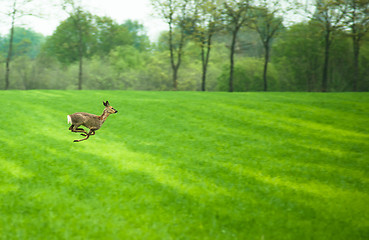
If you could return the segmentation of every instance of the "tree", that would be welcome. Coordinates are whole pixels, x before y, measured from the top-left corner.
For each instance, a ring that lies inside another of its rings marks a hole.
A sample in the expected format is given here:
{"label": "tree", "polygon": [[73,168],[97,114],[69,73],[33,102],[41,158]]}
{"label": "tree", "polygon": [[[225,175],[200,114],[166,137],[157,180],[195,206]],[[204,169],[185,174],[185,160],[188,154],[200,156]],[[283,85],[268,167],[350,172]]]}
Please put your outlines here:
{"label": "tree", "polygon": [[45,45],[46,52],[50,55],[54,55],[61,63],[68,64],[78,61],[79,65],[78,78],[78,89],[81,90],[83,86],[83,58],[91,56],[91,51],[96,44],[93,42],[97,40],[95,35],[96,31],[96,24],[94,24],[94,16],[88,12],[84,11],[81,5],[81,1],[73,0],[63,0],[62,7],[70,16],[60,24],[52,36],[47,41]]}
{"label": "tree", "polygon": [[128,34],[132,42],[132,45],[137,49],[141,51],[147,50],[150,46],[150,41],[144,26],[137,21],[127,20],[120,26],[127,28],[129,34]]}
{"label": "tree", "polygon": [[54,32],[53,35],[48,38],[44,46],[45,50],[49,55],[54,56],[62,63],[66,65],[79,61],[81,57],[87,57],[91,56],[91,51],[96,44],[96,38],[92,37],[92,35],[96,35],[96,29],[92,23],[92,14],[85,12],[81,12],[79,17],[81,20],[81,28],[83,29],[82,36],[79,35],[79,31],[75,25],[74,16],[71,16],[65,20],[60,23],[60,24]]}
{"label": "tree", "polygon": [[210,57],[210,54],[212,46],[212,39],[215,33],[222,28],[221,23],[221,19],[220,15],[221,13],[219,0],[201,0],[199,4],[199,8],[198,15],[196,21],[195,34],[195,39],[200,43],[201,53],[202,73],[201,90],[204,91],[206,90],[206,83],[207,69]]}
{"label": "tree", "polygon": [[29,5],[34,1],[32,0],[14,0],[12,1],[5,1],[9,4],[12,4],[7,8],[9,9],[6,15],[10,17],[11,21],[10,25],[9,44],[8,51],[6,59],[5,83],[5,90],[9,89],[10,81],[9,83],[10,65],[12,59],[13,51],[14,30],[16,25],[16,21],[21,18],[28,15],[34,15],[35,10]]}
{"label": "tree", "polygon": [[[35,32],[31,30],[19,27],[14,27],[13,43],[12,58],[19,56],[23,56],[25,55],[32,59],[36,58],[44,41],[45,37],[41,34]],[[9,49],[9,34],[3,38],[0,39],[0,55],[1,55],[6,57]]]}
{"label": "tree", "polygon": [[[77,54],[79,63],[78,86],[78,90],[82,90],[83,78],[83,59],[86,54],[87,49],[86,46],[86,42],[89,35],[90,26],[90,19],[91,15],[83,11],[80,0],[66,0],[62,3],[62,7],[69,15],[69,19],[73,24],[73,30],[76,34],[77,38],[75,39],[70,39],[75,45],[75,50],[77,50]],[[70,35],[71,38],[75,36]]]}
{"label": "tree", "polygon": [[358,82],[360,78],[359,64],[360,48],[362,39],[366,35],[369,30],[369,2],[366,0],[346,0],[347,7],[347,11],[345,23],[349,26],[350,30],[350,35],[352,39],[353,47],[353,72],[352,87],[353,91],[358,91]]}
{"label": "tree", "polygon": [[229,92],[233,92],[233,82],[234,62],[234,58],[235,50],[237,35],[242,26],[246,24],[251,18],[250,14],[251,6],[251,0],[238,1],[236,0],[229,0],[224,2],[224,14],[229,28],[232,34],[232,40],[230,52],[230,65],[229,88]]}
{"label": "tree", "polygon": [[268,62],[269,64],[271,44],[273,39],[279,30],[283,28],[283,17],[277,17],[276,15],[281,12],[280,1],[272,1],[262,0],[257,7],[253,10],[254,16],[252,19],[253,23],[251,26],[256,30],[259,36],[264,48],[264,57],[263,80],[263,86],[265,92],[268,88],[267,78]]}
{"label": "tree", "polygon": [[168,43],[170,55],[170,61],[172,70],[172,74],[173,90],[177,91],[178,85],[178,71],[181,64],[183,52],[185,41],[194,27],[195,22],[192,21],[195,19],[194,14],[196,17],[196,7],[198,1],[186,0],[152,0],[153,7],[155,8],[157,12],[164,20],[168,25],[169,29],[168,36]]}
{"label": "tree", "polygon": [[273,47],[274,51],[273,55],[274,55],[273,61],[278,67],[282,79],[280,81],[284,82],[283,90],[288,91],[317,91],[321,89],[321,84],[318,86],[321,81],[322,59],[324,55],[321,50],[321,42],[320,44],[321,35],[319,26],[314,25],[310,23],[299,23],[291,26],[280,34],[277,41]]}
{"label": "tree", "polygon": [[96,54],[102,57],[107,56],[112,50],[118,46],[127,45],[132,45],[134,42],[132,35],[129,30],[128,27],[123,24],[121,25],[117,23],[109,17],[105,17],[93,16],[91,18],[91,27],[94,32],[89,34],[94,38],[90,43],[94,44],[91,48],[91,56]]}
{"label": "tree", "polygon": [[328,72],[329,66],[330,50],[333,39],[334,34],[339,30],[343,28],[343,19],[346,13],[346,6],[344,3],[345,0],[317,0],[315,13],[312,16],[312,21],[321,27],[324,37],[324,58],[322,80],[321,91],[325,93],[328,89]]}

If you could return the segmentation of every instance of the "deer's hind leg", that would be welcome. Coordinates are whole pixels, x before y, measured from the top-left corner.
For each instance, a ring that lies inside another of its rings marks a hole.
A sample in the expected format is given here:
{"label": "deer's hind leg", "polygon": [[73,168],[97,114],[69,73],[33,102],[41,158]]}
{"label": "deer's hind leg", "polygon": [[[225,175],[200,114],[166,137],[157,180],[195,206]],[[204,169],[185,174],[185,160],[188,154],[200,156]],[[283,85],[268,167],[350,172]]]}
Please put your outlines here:
{"label": "deer's hind leg", "polygon": [[95,130],[91,129],[90,130],[88,134],[84,134],[84,133],[80,135],[84,136],[91,135],[89,136],[95,135]]}
{"label": "deer's hind leg", "polygon": [[82,128],[77,128],[81,125],[75,126],[77,125],[72,125],[69,127],[69,131],[70,130],[73,132],[82,132],[86,134],[88,133]]}

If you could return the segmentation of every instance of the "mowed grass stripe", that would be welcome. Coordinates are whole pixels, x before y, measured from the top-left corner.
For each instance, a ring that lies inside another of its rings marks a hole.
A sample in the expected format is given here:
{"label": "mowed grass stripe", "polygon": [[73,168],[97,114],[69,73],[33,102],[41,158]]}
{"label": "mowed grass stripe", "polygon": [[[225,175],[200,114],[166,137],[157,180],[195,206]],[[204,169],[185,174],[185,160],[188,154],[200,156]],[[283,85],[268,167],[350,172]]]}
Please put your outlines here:
{"label": "mowed grass stripe", "polygon": [[[165,92],[83,91],[36,91],[2,91],[0,95],[2,120],[0,149],[0,239],[366,239],[369,235],[369,188],[368,141],[369,93],[225,93]],[[102,101],[107,101],[120,112],[110,116],[99,131],[85,142],[73,143],[74,139],[84,138],[68,131],[66,115],[81,111],[99,114],[103,111]]]}

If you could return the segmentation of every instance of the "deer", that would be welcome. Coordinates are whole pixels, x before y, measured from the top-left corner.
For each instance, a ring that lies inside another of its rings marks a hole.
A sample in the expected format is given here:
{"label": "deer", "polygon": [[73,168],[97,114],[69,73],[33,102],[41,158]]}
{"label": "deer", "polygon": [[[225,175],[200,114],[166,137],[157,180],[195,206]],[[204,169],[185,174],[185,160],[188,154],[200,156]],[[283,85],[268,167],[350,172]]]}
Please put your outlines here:
{"label": "deer", "polygon": [[[72,132],[82,133],[81,135],[86,137],[78,140],[74,140],[74,142],[78,142],[86,140],[91,136],[96,134],[94,132],[101,128],[102,125],[110,114],[113,114],[119,112],[111,106],[110,105],[108,101],[104,102],[103,100],[103,106],[104,104],[105,108],[100,116],[84,112],[79,112],[69,115],[67,115],[68,124],[72,124],[71,125],[68,129]],[[89,130],[88,134],[83,128],[79,128],[81,125],[87,127]]]}

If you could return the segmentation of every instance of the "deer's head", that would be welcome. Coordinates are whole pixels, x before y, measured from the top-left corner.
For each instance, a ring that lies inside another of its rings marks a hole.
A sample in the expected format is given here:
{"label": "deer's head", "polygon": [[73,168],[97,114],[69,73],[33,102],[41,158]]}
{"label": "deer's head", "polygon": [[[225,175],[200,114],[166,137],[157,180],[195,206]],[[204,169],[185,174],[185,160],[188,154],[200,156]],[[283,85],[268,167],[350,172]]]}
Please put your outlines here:
{"label": "deer's head", "polygon": [[118,111],[111,106],[110,105],[108,101],[104,102],[103,100],[103,105],[105,106],[105,110],[103,110],[110,114],[117,113]]}

